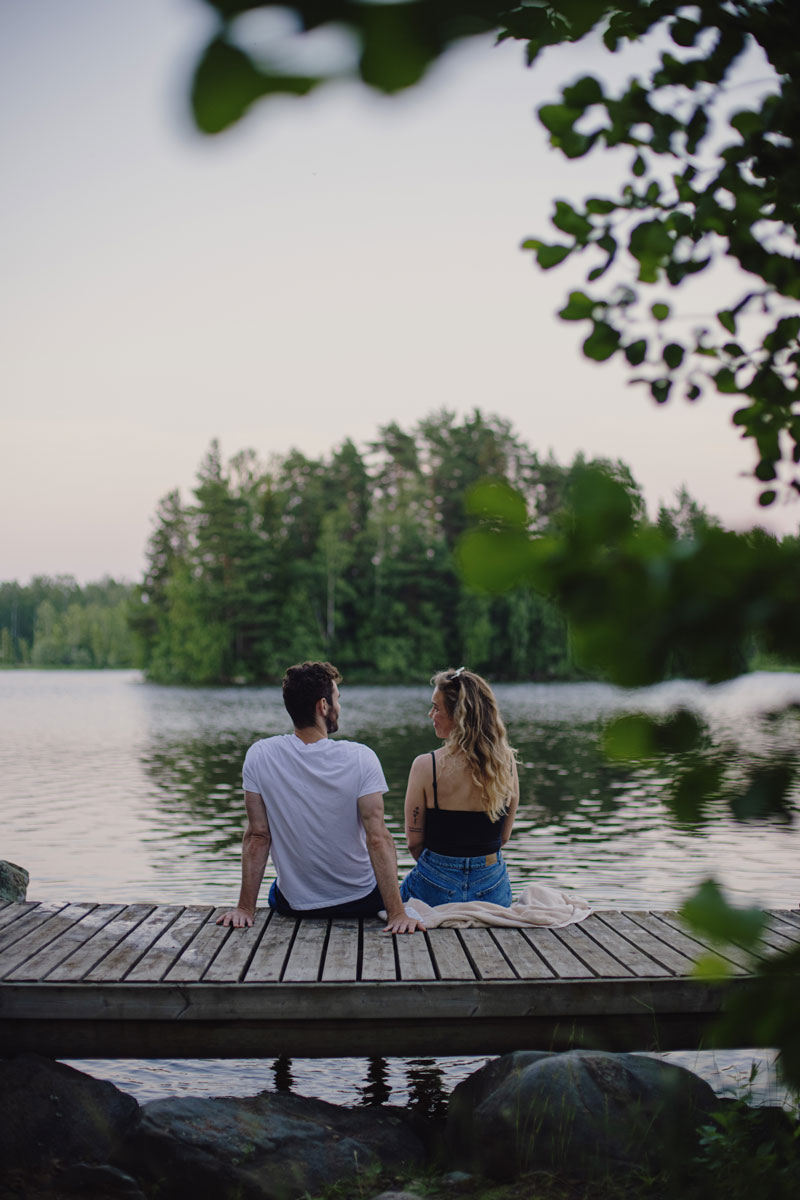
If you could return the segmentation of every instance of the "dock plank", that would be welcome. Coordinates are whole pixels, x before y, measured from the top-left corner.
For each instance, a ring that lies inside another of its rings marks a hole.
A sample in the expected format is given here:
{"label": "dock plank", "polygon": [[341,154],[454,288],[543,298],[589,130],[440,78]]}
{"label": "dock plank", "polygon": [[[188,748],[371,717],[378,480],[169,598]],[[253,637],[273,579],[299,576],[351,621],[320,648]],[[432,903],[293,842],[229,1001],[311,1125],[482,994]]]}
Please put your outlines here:
{"label": "dock plank", "polygon": [[204,976],[204,982],[234,982],[242,979],[270,920],[272,912],[268,907],[257,910],[253,926],[245,929],[234,929],[214,959]]}
{"label": "dock plank", "polygon": [[570,949],[599,977],[612,978],[624,978],[633,974],[631,969],[596,942],[578,924],[554,929],[556,937]]}
{"label": "dock plank", "polygon": [[395,939],[392,935],[383,933],[381,925],[371,921],[363,921],[362,926],[362,958],[360,978],[364,981],[393,981],[397,979],[397,970],[394,946]]}
{"label": "dock plank", "polygon": [[[754,957],[751,953],[730,945],[718,948],[689,929],[678,913],[666,911],[649,914],[651,927],[656,935],[667,940],[674,948],[690,957],[693,963],[703,956],[709,954],[714,954],[731,964],[731,973],[743,975],[752,969]],[[635,914],[638,922],[639,914]]]}
{"label": "dock plank", "polygon": [[489,980],[514,978],[514,971],[493,938],[490,930],[486,928],[463,928],[459,933],[467,953],[480,977]]}
{"label": "dock plank", "polygon": [[25,902],[5,903],[0,910],[0,930],[17,920],[26,913],[37,906],[37,902],[33,901],[23,901]]}
{"label": "dock plank", "polygon": [[49,973],[48,980],[57,981],[77,981],[81,979],[96,966],[115,945],[125,937],[129,930],[140,923],[153,909],[153,904],[130,904],[120,910],[118,905],[98,905],[96,911],[99,917],[105,912],[114,909],[110,920],[101,924],[88,940],[79,945]]}
{"label": "dock plank", "polygon": [[329,921],[325,919],[308,919],[301,921],[281,978],[286,982],[315,982],[321,977],[323,956],[329,932]]}
{"label": "dock plank", "polygon": [[271,919],[258,945],[245,975],[245,982],[252,983],[277,982],[280,978],[294,936],[299,924],[296,919],[274,914]]}
{"label": "dock plank", "polygon": [[183,911],[183,905],[161,905],[151,913],[139,924],[130,929],[114,948],[85,976],[88,981],[100,983],[121,981],[136,964],[160,935]]}
{"label": "dock plank", "polygon": [[188,906],[174,921],[165,928],[127,975],[126,982],[156,982],[162,979],[205,922],[213,910],[208,906]]}
{"label": "dock plank", "polygon": [[796,927],[800,927],[800,910],[782,910],[768,910],[773,916],[778,917],[783,921]]}
{"label": "dock plank", "polygon": [[[99,930],[121,912],[124,905],[85,905],[75,904],[67,907],[45,926],[41,932],[48,931],[57,922],[65,922],[63,929],[34,955],[19,966],[8,978],[17,980],[45,979],[60,963],[73,954]],[[74,913],[74,919],[67,923],[68,916]]]}
{"label": "dock plank", "polygon": [[432,960],[428,941],[424,934],[417,933],[412,935],[398,935],[395,940],[399,967],[399,975],[402,980],[409,981],[424,981],[435,980],[436,974]]}
{"label": "dock plank", "polygon": [[449,928],[438,928],[428,932],[427,936],[438,977],[443,981],[473,980],[477,977],[455,929]]}
{"label": "dock plank", "polygon": [[615,958],[629,968],[631,973],[640,978],[649,978],[666,977],[672,974],[666,966],[649,956],[636,944],[630,941],[602,922],[597,914],[592,914],[581,922],[583,932],[595,940]]}
{"label": "dock plank", "polygon": [[202,978],[222,946],[232,932],[231,928],[216,924],[216,919],[229,909],[223,907],[213,911],[194,937],[186,946],[164,977],[168,982],[197,982]]}
{"label": "dock plank", "polygon": [[521,929],[506,927],[499,927],[493,930],[493,937],[509,961],[517,977],[521,979],[545,979],[554,977],[552,969],[548,967],[525,938]]}
{"label": "dock plank", "polygon": [[691,973],[694,963],[703,953],[702,947],[670,927],[660,924],[647,912],[616,913],[603,911],[598,914],[605,924],[637,945],[674,975],[686,975]]}
{"label": "dock plank", "polygon": [[563,979],[585,979],[593,977],[591,970],[556,937],[553,930],[545,928],[524,929],[524,936],[541,956],[556,977]]}
{"label": "dock plank", "polygon": [[27,961],[83,917],[96,906],[91,903],[75,903],[66,906],[47,921],[31,930],[27,936],[18,939],[0,952],[0,977],[10,977],[19,966]]}
{"label": "dock plank", "polygon": [[8,947],[20,939],[29,936],[31,932],[45,923],[67,906],[67,901],[56,901],[37,904],[33,909],[27,910],[19,919],[7,925],[0,933],[0,953]]}
{"label": "dock plank", "polygon": [[800,924],[796,925],[790,922],[786,921],[778,914],[767,912],[767,928],[782,935],[797,945],[800,945]]}
{"label": "dock plank", "polygon": [[357,976],[359,949],[359,923],[346,919],[332,919],[329,938],[322,976],[323,982],[356,982]]}

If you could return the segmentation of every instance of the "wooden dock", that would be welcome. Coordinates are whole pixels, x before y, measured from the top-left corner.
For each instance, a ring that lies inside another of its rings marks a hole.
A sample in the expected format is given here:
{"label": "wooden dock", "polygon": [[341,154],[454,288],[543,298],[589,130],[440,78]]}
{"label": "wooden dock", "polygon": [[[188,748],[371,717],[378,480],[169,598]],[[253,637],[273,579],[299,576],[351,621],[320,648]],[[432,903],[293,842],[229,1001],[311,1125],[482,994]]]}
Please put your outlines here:
{"label": "wooden dock", "polygon": [[[579,1046],[620,1050],[691,1049],[708,1043],[710,1025],[733,989],[747,987],[753,959],[736,948],[724,952],[732,974],[725,982],[693,977],[693,964],[712,949],[684,928],[675,913],[598,911],[579,924],[559,929],[435,929],[424,935],[388,937],[378,921],[286,919],[261,909],[253,929],[242,932],[214,924],[219,911],[207,906],[26,902],[0,906],[0,1057],[31,1050],[55,1057],[234,1057],[493,1054],[521,1048],[560,1049]],[[762,954],[800,944],[800,911],[770,911]]]}

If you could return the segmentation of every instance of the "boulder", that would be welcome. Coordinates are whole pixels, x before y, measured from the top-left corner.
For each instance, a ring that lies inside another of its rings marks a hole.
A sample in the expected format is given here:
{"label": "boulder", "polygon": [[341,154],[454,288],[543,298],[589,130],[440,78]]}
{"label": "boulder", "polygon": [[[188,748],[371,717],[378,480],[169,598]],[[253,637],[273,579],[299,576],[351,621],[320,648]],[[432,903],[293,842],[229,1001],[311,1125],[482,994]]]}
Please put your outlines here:
{"label": "boulder", "polygon": [[29,881],[29,871],[15,864],[0,859],[0,902],[13,902],[25,900]]}
{"label": "boulder", "polygon": [[23,1055],[0,1063],[0,1170],[41,1170],[51,1163],[104,1163],[109,1161],[136,1120],[139,1110],[137,1101],[108,1082],[96,1080],[68,1066],[34,1054]]}
{"label": "boulder", "polygon": [[456,1087],[451,1098],[447,1123],[447,1141],[453,1163],[503,1181],[537,1168],[593,1176],[625,1168],[639,1168],[654,1172],[668,1169],[695,1137],[697,1129],[720,1104],[710,1085],[687,1070],[643,1055],[581,1051],[558,1053],[512,1053],[492,1062]]}
{"label": "boulder", "polygon": [[424,1161],[424,1147],[408,1122],[394,1109],[349,1109],[290,1094],[263,1093],[251,1098],[179,1098],[154,1101],[143,1106],[140,1119],[115,1162],[134,1175],[146,1193],[157,1188],[158,1200],[183,1200],[191,1196],[212,1195],[218,1200],[285,1200],[315,1192],[326,1185],[380,1167],[387,1169],[418,1165]]}

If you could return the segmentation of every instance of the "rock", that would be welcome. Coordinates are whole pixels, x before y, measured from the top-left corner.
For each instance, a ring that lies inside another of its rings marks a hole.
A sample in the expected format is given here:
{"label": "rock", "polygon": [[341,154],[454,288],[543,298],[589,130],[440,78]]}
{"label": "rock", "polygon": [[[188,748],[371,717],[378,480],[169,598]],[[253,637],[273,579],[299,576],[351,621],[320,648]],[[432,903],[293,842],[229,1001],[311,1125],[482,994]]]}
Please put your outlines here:
{"label": "rock", "polygon": [[60,1189],[84,1197],[95,1197],[101,1200],[145,1200],[145,1196],[132,1176],[112,1166],[95,1164],[78,1163],[59,1173],[57,1180]]}
{"label": "rock", "polygon": [[390,1190],[379,1193],[373,1200],[423,1200],[423,1197],[418,1193],[405,1190],[401,1191]]}
{"label": "rock", "polygon": [[0,1163],[4,1169],[43,1169],[48,1163],[59,1162],[66,1165],[79,1162],[100,1163],[108,1161],[136,1120],[139,1110],[136,1100],[108,1082],[96,1080],[68,1066],[34,1054],[27,1054],[0,1062]]}
{"label": "rock", "polygon": [[684,1154],[697,1129],[720,1104],[709,1085],[686,1069],[644,1056],[571,1050],[565,1053],[511,1054],[492,1062],[455,1088],[448,1113],[447,1140],[453,1162],[503,1181],[538,1168],[587,1175],[625,1167],[659,1171],[671,1166],[679,1146]]}
{"label": "rock", "polygon": [[449,1172],[442,1177],[442,1184],[452,1190],[458,1190],[463,1188],[472,1183],[474,1176],[466,1172],[458,1170],[454,1170]]}
{"label": "rock", "polygon": [[29,881],[29,872],[20,866],[0,859],[0,902],[16,902],[25,900]]}
{"label": "rock", "polygon": [[399,1112],[388,1109],[349,1109],[290,1094],[263,1093],[251,1098],[180,1098],[155,1101],[143,1106],[141,1120],[129,1137],[115,1162],[135,1175],[145,1192],[156,1187],[159,1200],[183,1200],[187,1197],[213,1195],[216,1200],[284,1200],[316,1192],[327,1184],[356,1176],[363,1170],[377,1166],[387,1169],[419,1165],[424,1159],[423,1145]]}

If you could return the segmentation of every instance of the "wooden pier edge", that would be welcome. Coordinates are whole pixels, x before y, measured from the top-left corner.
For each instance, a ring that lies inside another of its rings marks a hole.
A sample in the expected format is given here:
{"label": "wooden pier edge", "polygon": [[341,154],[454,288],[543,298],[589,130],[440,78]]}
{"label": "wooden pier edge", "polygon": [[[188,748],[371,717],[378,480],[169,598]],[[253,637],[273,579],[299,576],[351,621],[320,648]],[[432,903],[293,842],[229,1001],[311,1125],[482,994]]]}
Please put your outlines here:
{"label": "wooden pier edge", "polygon": [[751,988],[758,961],[800,945],[800,913],[788,910],[768,911],[762,944],[753,952],[737,946],[714,947],[684,925],[678,913],[607,910],[563,928],[442,928],[409,937],[386,937],[379,921],[293,920],[260,909],[252,930],[236,930],[215,924],[219,910],[207,905],[114,904],[58,901],[0,904],[0,1056],[32,1051],[58,1058],[127,1057],[140,1058],[433,1056],[495,1054],[518,1049],[553,1050],[588,1048],[624,1051],[730,1048],[716,1022],[729,999]]}

